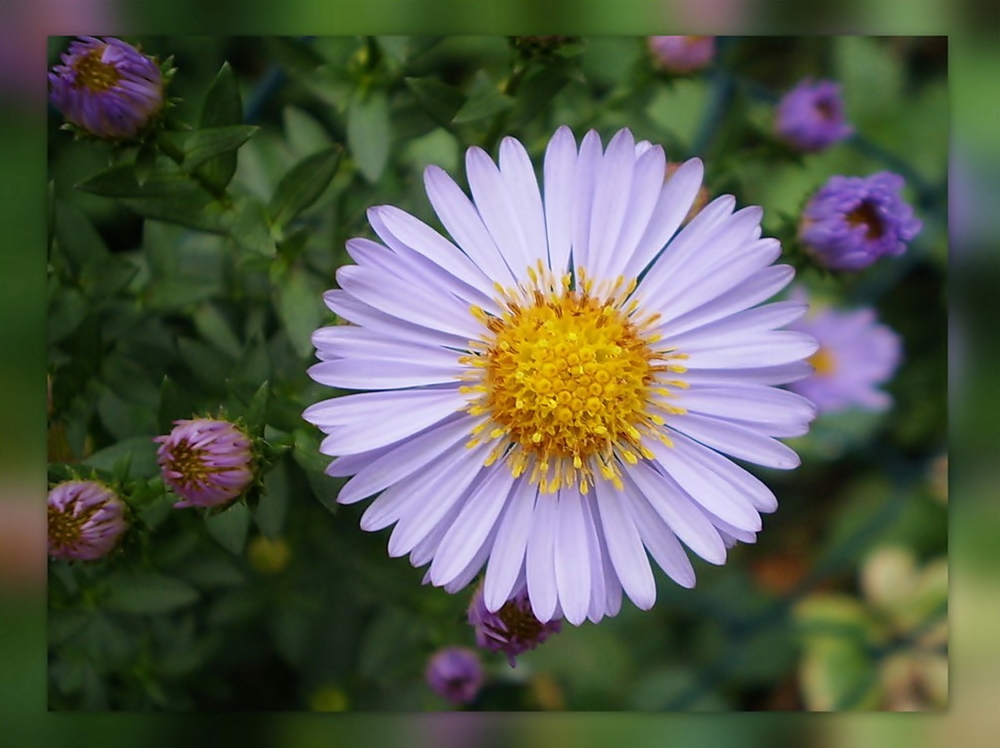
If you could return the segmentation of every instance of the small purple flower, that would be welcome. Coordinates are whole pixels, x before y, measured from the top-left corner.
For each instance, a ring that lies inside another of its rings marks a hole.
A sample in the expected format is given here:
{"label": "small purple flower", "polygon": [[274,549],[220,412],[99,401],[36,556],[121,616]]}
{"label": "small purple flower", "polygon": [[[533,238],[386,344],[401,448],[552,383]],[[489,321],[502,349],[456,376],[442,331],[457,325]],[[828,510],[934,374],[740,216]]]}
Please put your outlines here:
{"label": "small purple flower", "polygon": [[664,69],[672,73],[685,74],[698,70],[708,65],[715,58],[715,36],[650,36],[648,40],[648,46],[653,56]]}
{"label": "small purple flower", "polygon": [[806,78],[784,96],[777,108],[775,129],[778,136],[796,148],[809,152],[821,151],[853,134],[854,128],[846,122],[839,84],[826,80],[815,82],[810,78]]}
{"label": "small purple flower", "polygon": [[890,172],[880,172],[867,177],[833,176],[813,197],[804,210],[799,231],[800,238],[823,266],[835,270],[862,270],[883,256],[898,256],[905,251],[907,243],[921,231],[922,222],[914,216],[914,211],[899,195],[905,183],[902,177]]}
{"label": "small purple flower", "polygon": [[48,552],[51,557],[66,560],[95,560],[109,553],[127,528],[125,517],[125,505],[113,490],[102,483],[86,480],[74,480],[58,484],[49,492],[47,502],[48,534]]}
{"label": "small purple flower", "polygon": [[524,587],[495,612],[490,612],[486,606],[482,585],[474,593],[468,609],[468,622],[475,627],[477,644],[492,651],[506,653],[511,668],[516,666],[516,656],[535,647],[543,642],[552,634],[561,631],[561,620],[556,618],[544,623],[537,620]]}
{"label": "small purple flower", "polygon": [[[811,376],[788,384],[789,389],[811,400],[820,412],[830,413],[854,407],[872,411],[884,410],[892,404],[890,396],[877,388],[893,376],[902,358],[900,337],[886,326],[878,323],[874,309],[866,308],[850,311],[822,308],[793,324],[792,328],[813,335],[820,343],[819,349],[809,360],[815,370]],[[799,290],[799,298],[805,295]]]}
{"label": "small purple flower", "polygon": [[99,138],[117,141],[126,141],[138,138],[164,107],[164,76],[154,59],[143,54],[134,47],[116,38],[83,37],[73,42],[61,58],[62,64],[55,66],[48,76],[51,101],[71,124]]}
{"label": "small purple flower", "polygon": [[175,421],[175,427],[168,436],[157,437],[154,441],[159,442],[158,459],[164,480],[182,500],[176,503],[175,507],[214,507],[223,505],[240,496],[254,479],[252,443],[250,438],[234,424],[224,420],[200,418]]}
{"label": "small purple flower", "polygon": [[439,695],[455,704],[468,704],[475,700],[484,681],[484,674],[479,655],[473,650],[463,647],[448,647],[438,651],[429,658],[425,671],[425,675],[428,685]]}

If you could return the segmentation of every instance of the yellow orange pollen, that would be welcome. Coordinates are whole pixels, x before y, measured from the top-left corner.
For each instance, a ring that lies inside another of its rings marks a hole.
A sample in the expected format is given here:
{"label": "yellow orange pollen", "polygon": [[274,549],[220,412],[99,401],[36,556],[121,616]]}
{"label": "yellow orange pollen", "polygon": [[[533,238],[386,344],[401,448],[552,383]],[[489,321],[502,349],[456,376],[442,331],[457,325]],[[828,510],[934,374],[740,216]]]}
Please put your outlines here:
{"label": "yellow orange pollen", "polygon": [[828,376],[832,374],[836,371],[836,359],[828,349],[821,346],[807,361],[814,367],[816,375],[821,376]]}
{"label": "yellow orange pollen", "polygon": [[79,59],[72,65],[76,73],[75,88],[85,87],[91,91],[98,93],[108,90],[117,85],[121,77],[119,72],[113,65],[103,62],[101,58],[102,54],[102,49],[95,49]]}
{"label": "yellow orange pollen", "polygon": [[653,455],[641,442],[647,435],[669,445],[662,414],[683,414],[683,408],[668,406],[657,400],[682,383],[660,378],[670,372],[684,372],[684,367],[671,362],[685,356],[653,343],[659,338],[650,331],[658,316],[642,314],[639,300],[630,298],[637,281],[620,278],[596,286],[581,268],[576,274],[557,277],[539,263],[528,272],[530,282],[511,289],[498,288],[499,317],[473,307],[472,312],[487,328],[481,340],[473,342],[473,354],[462,359],[469,367],[463,379],[475,379],[478,384],[464,389],[472,396],[466,411],[473,415],[488,414],[489,437],[497,442],[487,462],[504,458],[515,477],[525,474],[545,494],[576,485],[586,494],[598,476],[621,488],[621,464],[634,464]]}

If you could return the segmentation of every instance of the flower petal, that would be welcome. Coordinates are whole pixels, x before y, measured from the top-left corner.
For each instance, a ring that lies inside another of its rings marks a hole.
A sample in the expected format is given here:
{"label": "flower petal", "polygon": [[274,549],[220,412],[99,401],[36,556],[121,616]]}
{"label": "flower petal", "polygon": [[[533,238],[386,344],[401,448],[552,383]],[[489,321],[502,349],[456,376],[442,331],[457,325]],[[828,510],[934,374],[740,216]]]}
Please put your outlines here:
{"label": "flower petal", "polygon": [[656,591],[655,584],[643,544],[631,516],[624,505],[623,491],[616,491],[608,481],[596,481],[595,492],[604,537],[607,543],[611,561],[626,593],[641,610],[649,609],[655,601]]}
{"label": "flower petal", "polygon": [[591,569],[586,554],[588,545],[586,524],[584,519],[582,497],[575,489],[564,489],[558,493],[557,510],[557,531],[555,543],[555,574],[560,604],[567,620],[577,626],[586,619],[590,604],[591,586],[590,573]]}

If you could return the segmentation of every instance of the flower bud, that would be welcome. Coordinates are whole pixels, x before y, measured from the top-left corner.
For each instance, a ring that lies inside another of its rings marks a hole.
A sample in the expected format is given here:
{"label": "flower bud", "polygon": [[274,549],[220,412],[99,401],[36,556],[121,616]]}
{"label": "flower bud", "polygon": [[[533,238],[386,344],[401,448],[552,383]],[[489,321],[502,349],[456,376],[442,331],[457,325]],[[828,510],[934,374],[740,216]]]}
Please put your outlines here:
{"label": "flower bud", "polygon": [[254,479],[252,440],[240,429],[229,421],[206,418],[175,421],[175,427],[169,435],[156,437],[154,441],[159,442],[158,459],[164,481],[182,499],[173,506],[178,508],[195,506],[204,508],[221,506],[237,498],[247,489]]}
{"label": "flower bud", "polygon": [[846,122],[839,84],[826,80],[814,82],[808,77],[786,94],[779,103],[776,114],[775,129],[777,136],[796,149],[808,152],[821,151],[853,134],[854,128]]}
{"label": "flower bud", "polygon": [[484,673],[479,656],[475,651],[462,647],[448,647],[438,651],[429,658],[425,671],[425,675],[428,685],[439,695],[455,704],[468,704],[475,700],[484,681]]}
{"label": "flower bud", "polygon": [[128,527],[125,518],[125,504],[110,487],[98,482],[87,480],[74,480],[58,484],[49,492],[47,502],[48,532],[48,552],[51,557],[66,560],[95,560],[108,554]]}
{"label": "flower bud", "polygon": [[664,70],[677,74],[687,74],[705,67],[715,58],[715,36],[653,36],[648,38],[648,44],[650,51],[655,59]]}
{"label": "flower bud", "polygon": [[516,665],[515,656],[535,648],[552,634],[561,631],[561,620],[557,619],[544,623],[540,622],[533,613],[526,591],[522,589],[495,612],[490,612],[485,605],[483,590],[481,585],[473,595],[468,611],[468,621],[475,628],[478,645],[491,650],[505,653],[512,668]]}

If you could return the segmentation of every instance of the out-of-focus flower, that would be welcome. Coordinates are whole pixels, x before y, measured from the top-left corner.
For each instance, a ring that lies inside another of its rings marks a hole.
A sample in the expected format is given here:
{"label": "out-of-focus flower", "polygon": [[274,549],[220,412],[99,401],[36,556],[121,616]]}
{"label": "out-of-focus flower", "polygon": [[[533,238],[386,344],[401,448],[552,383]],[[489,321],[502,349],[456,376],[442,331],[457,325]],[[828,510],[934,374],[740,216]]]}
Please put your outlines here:
{"label": "out-of-focus flower", "polygon": [[[877,388],[892,378],[902,358],[901,342],[899,336],[886,326],[877,322],[875,310],[867,308],[848,311],[826,307],[813,310],[811,314],[794,323],[792,327],[815,337],[819,342],[819,349],[809,360],[815,369],[812,375],[788,384],[789,389],[811,400],[821,413],[830,413],[854,407],[875,411],[887,409],[892,401],[889,395]],[[806,295],[799,289],[792,298],[802,299]]]}
{"label": "out-of-focus flower", "polygon": [[447,647],[436,652],[429,658],[425,671],[426,681],[433,691],[454,704],[468,704],[475,700],[483,684],[485,676],[479,656],[475,651],[464,647]]}
{"label": "out-of-focus flower", "polygon": [[776,386],[808,374],[817,343],[811,336],[782,328],[805,312],[805,305],[787,301],[760,305],[791,281],[793,269],[778,264],[779,242],[761,238],[761,208],[737,210],[733,196],[719,196],[678,232],[701,184],[702,163],[688,160],[664,183],[666,161],[661,146],[636,144],[629,130],[618,131],[605,150],[596,131],[586,134],[580,146],[565,126],[551,138],[544,159],[544,200],[526,149],[509,136],[500,145],[499,166],[481,148],[468,149],[467,170],[473,201],[442,169],[429,166],[424,178],[432,204],[457,245],[409,214],[388,205],[370,209],[369,222],[386,245],[355,238],[346,247],[357,264],[338,269],[339,288],[324,295],[329,308],[356,325],[324,327],[312,336],[320,362],[309,369],[314,380],[332,387],[372,390],[315,403],[303,415],[327,434],[320,451],[337,457],[327,474],[353,477],[339,492],[338,501],[349,505],[379,493],[360,520],[363,530],[375,531],[396,524],[387,544],[390,556],[409,555],[415,567],[430,563],[426,580],[451,592],[466,587],[486,564],[484,595],[487,609],[496,612],[512,597],[518,578],[525,578],[534,615],[544,623],[561,614],[572,625],[618,613],[623,591],[643,610],[653,605],[657,588],[646,552],[681,586],[694,586],[694,571],[679,540],[712,563],[723,563],[730,542],[754,542],[763,513],[776,509],[775,497],[761,482],[724,455],[778,469],[795,468],[799,457],[776,438],[805,434],[816,411],[808,401]]}
{"label": "out-of-focus flower", "polygon": [[[682,225],[690,222],[709,202],[709,193],[703,184],[699,188],[695,198],[691,206],[682,223]],[[665,175],[665,181],[670,179],[678,170],[682,166],[682,162],[668,162]]]}
{"label": "out-of-focus flower", "polygon": [[283,538],[271,539],[263,535],[257,535],[247,544],[247,557],[251,565],[258,571],[265,574],[274,574],[278,573],[286,568],[291,558],[291,550],[287,541]]}
{"label": "out-of-focus flower", "polygon": [[62,64],[55,66],[49,74],[50,99],[69,123],[98,138],[116,141],[131,141],[142,135],[164,108],[164,76],[156,61],[125,42],[115,38],[83,37],[72,43],[61,58]]}
{"label": "out-of-focus flower", "polygon": [[883,256],[899,256],[906,250],[906,243],[914,238],[922,229],[922,222],[914,216],[913,208],[903,200],[900,194],[905,182],[901,176],[890,172],[880,172],[867,177],[833,176],[810,200],[803,213],[798,236],[820,264],[830,269],[854,271],[864,269]]}
{"label": "out-of-focus flower", "polygon": [[561,631],[561,621],[557,618],[542,623],[534,614],[526,592],[523,588],[493,613],[486,607],[482,585],[474,593],[468,609],[468,621],[475,628],[477,643],[480,647],[506,654],[511,668],[516,666],[516,656],[535,648],[553,634]]}
{"label": "out-of-focus flower", "polygon": [[814,81],[808,77],[786,94],[779,103],[776,113],[775,128],[778,137],[798,149],[809,152],[821,151],[853,134],[854,128],[846,122],[839,84],[828,80]]}
{"label": "out-of-focus flower", "polygon": [[714,36],[650,36],[648,40],[648,46],[654,58],[661,67],[667,71],[678,74],[687,74],[705,67],[714,59],[716,49]]}
{"label": "out-of-focus flower", "polygon": [[239,497],[254,480],[254,462],[251,439],[239,428],[228,421],[206,418],[175,421],[175,427],[169,435],[157,437],[153,440],[159,443],[158,460],[164,480],[181,499],[174,507],[214,507],[223,505]]}
{"label": "out-of-focus flower", "polygon": [[109,554],[127,528],[125,516],[125,504],[111,488],[99,482],[88,480],[74,480],[58,484],[49,491],[47,502],[48,534],[48,552],[51,557],[66,560],[95,560]]}

